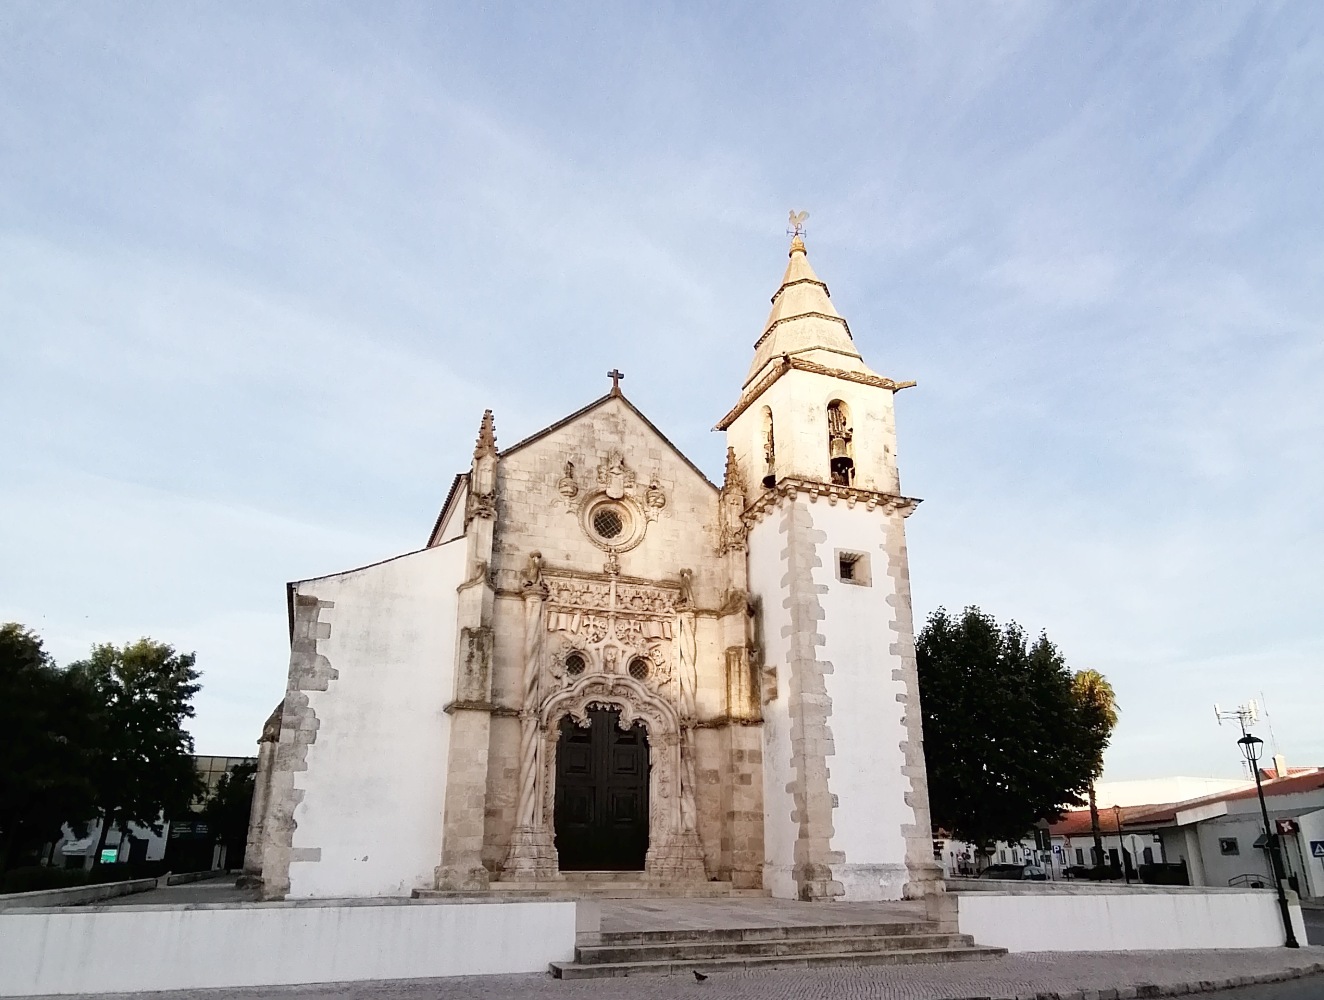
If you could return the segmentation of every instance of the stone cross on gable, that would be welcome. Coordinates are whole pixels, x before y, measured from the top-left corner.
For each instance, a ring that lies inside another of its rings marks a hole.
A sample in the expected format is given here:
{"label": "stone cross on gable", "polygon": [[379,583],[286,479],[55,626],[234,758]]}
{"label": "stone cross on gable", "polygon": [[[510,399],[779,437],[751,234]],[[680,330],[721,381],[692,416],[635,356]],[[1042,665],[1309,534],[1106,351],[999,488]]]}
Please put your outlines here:
{"label": "stone cross on gable", "polygon": [[612,379],[613,384],[611,392],[612,395],[620,395],[621,391],[619,385],[619,380],[625,377],[625,374],[614,368],[605,374]]}

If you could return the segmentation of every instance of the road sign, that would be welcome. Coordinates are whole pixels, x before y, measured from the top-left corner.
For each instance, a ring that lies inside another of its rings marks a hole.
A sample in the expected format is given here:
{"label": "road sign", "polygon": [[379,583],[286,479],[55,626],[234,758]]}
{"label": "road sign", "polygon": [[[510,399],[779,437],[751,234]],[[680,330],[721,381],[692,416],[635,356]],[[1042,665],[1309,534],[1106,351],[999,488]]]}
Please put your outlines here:
{"label": "road sign", "polygon": [[1316,858],[1324,858],[1324,841],[1311,841],[1310,845],[1312,856]]}

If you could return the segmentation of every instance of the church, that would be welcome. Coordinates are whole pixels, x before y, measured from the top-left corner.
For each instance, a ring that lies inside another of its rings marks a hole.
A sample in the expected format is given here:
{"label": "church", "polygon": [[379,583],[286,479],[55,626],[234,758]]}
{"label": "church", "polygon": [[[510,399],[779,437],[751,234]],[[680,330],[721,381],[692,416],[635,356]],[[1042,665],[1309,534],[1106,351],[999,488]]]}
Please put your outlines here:
{"label": "church", "polygon": [[245,877],[267,899],[575,891],[600,879],[660,894],[756,893],[809,901],[920,898],[942,892],[941,873],[933,858],[904,527],[918,501],[901,494],[896,458],[895,393],[912,385],[874,373],[812,266],[798,225],[745,381],[716,425],[728,442],[724,481],[715,485],[627,398],[613,369],[610,391],[556,423],[502,448],[491,410],[482,415],[470,466],[456,477],[423,548],[367,566],[287,585],[290,655],[286,696],[263,728]]}

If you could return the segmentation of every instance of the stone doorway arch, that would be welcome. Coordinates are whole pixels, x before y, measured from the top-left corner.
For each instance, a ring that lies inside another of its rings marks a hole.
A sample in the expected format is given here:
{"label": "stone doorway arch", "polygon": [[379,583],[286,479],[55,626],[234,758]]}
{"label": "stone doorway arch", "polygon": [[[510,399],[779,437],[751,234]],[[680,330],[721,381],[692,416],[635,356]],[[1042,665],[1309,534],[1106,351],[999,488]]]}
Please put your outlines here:
{"label": "stone doorway arch", "polygon": [[[539,818],[542,828],[551,831],[554,821],[556,766],[562,719],[569,717],[578,727],[590,725],[590,709],[599,707],[619,712],[619,726],[626,730],[641,722],[646,732],[649,762],[648,803],[648,847],[643,871],[651,878],[702,880],[706,877],[693,816],[693,789],[686,788],[683,779],[681,721],[674,707],[628,675],[592,673],[547,699],[538,715],[542,745],[542,792]],[[684,809],[685,798],[691,805]]]}

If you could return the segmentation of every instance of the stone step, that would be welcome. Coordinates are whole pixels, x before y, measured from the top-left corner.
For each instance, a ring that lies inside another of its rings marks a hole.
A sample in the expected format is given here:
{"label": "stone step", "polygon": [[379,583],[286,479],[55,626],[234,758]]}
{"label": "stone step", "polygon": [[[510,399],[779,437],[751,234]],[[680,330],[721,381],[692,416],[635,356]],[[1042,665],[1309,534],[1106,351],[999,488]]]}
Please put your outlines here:
{"label": "stone step", "polygon": [[638,882],[647,877],[639,871],[601,870],[588,870],[584,871],[561,871],[561,878],[568,882],[622,882],[627,883]]}
{"label": "stone step", "polygon": [[881,937],[915,935],[940,933],[934,923],[924,920],[908,922],[887,922],[779,925],[748,927],[728,927],[704,929],[686,929],[601,932],[599,940],[600,945],[644,945],[705,940],[716,940],[725,942],[815,939],[837,937]]}
{"label": "stone step", "polygon": [[737,957],[802,956],[821,954],[850,954],[907,951],[913,952],[970,947],[974,942],[969,936],[934,932],[926,934],[891,935],[786,937],[760,940],[726,940],[713,938],[693,939],[663,943],[623,945],[619,944],[582,946],[576,948],[575,963],[579,965],[639,964],[733,958]]}
{"label": "stone step", "polygon": [[596,899],[705,898],[745,897],[752,892],[760,897],[767,896],[763,890],[734,890],[730,882],[651,882],[636,878],[635,880],[587,880],[493,881],[485,891],[413,890],[413,898],[436,899],[506,898],[572,900],[589,898]]}
{"label": "stone step", "polygon": [[973,961],[994,958],[1006,954],[1005,948],[964,947],[848,953],[825,953],[789,956],[738,956],[714,959],[608,963],[604,964],[550,963],[550,971],[554,977],[562,979],[586,979],[646,975],[682,974],[697,971],[705,973],[751,969],[779,969],[858,966]]}

